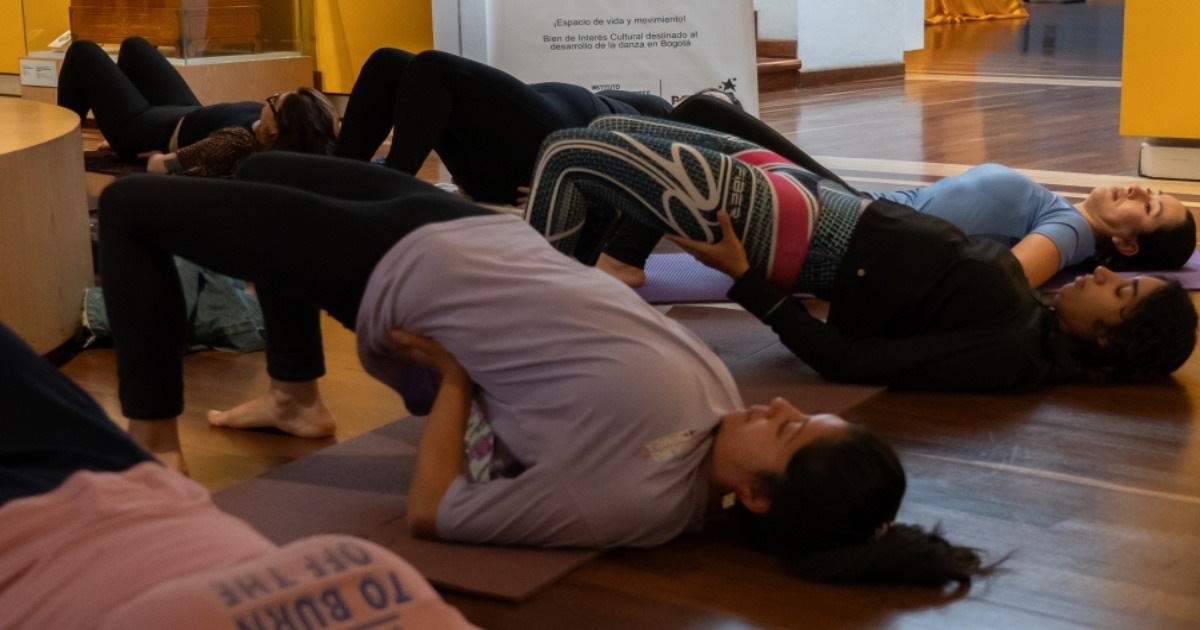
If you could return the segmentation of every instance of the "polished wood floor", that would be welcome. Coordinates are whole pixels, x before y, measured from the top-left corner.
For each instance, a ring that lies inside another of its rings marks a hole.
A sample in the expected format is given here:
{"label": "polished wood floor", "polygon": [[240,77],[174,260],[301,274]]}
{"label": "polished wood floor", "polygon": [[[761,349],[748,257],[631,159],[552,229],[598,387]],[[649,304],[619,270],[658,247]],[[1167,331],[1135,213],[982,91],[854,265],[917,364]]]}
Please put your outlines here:
{"label": "polished wood floor", "polygon": [[[1200,423],[1194,410],[1200,389],[1200,359],[1193,358],[1169,383],[1138,386],[1070,386],[1027,395],[989,396],[885,392],[846,414],[890,438],[899,448],[909,473],[909,492],[899,520],[929,525],[941,522],[952,539],[999,556],[1011,553],[1006,573],[978,584],[966,597],[916,588],[815,585],[783,577],[774,562],[732,544],[720,533],[682,539],[655,551],[612,551],[520,606],[455,595],[447,597],[479,625],[492,628],[1028,628],[1200,628]],[[935,179],[987,160],[1009,164],[1068,194],[1078,194],[1098,182],[1127,182],[1136,175],[1138,139],[1118,136],[1121,2],[1030,4],[1031,19],[927,28],[928,50],[909,56],[907,79],[765,95],[762,117],[866,189],[888,189]],[[195,478],[216,490],[329,444],[268,433],[210,429],[202,419],[205,408],[229,406],[263,390],[262,356],[208,352],[187,357],[188,406],[184,439]],[[404,415],[401,400],[365,376],[357,365],[350,334],[329,321],[326,332],[329,372],[322,389],[340,421],[339,441]],[[63,369],[118,416],[111,351],[89,350],[70,361]],[[1191,182],[1156,182],[1154,186],[1179,193],[1190,204],[1200,200],[1200,187]]]}

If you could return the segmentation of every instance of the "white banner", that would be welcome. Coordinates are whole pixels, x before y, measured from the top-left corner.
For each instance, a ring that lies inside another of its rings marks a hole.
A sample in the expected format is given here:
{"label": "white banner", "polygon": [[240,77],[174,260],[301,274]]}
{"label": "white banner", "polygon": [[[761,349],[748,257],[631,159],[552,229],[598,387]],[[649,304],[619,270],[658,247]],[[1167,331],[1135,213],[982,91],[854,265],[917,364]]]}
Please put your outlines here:
{"label": "white banner", "polygon": [[673,102],[707,87],[732,90],[749,113],[758,115],[758,94],[752,0],[607,0],[601,3],[575,0],[485,0],[487,62],[530,83],[556,81],[582,85],[593,90],[616,89],[654,94]]}

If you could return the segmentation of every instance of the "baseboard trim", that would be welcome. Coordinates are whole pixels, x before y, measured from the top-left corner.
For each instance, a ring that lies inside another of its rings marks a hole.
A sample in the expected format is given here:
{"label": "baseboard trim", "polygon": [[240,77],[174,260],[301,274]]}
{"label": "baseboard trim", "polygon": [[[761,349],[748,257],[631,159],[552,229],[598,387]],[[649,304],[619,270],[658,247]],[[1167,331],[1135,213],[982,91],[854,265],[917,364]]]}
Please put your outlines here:
{"label": "baseboard trim", "polygon": [[760,39],[756,41],[756,53],[757,57],[766,57],[797,58],[797,40],[769,39]]}
{"label": "baseboard trim", "polygon": [[905,71],[905,63],[898,63],[851,67],[823,70],[800,70],[799,84],[801,88],[816,87],[826,85],[872,80],[891,79],[903,79]]}

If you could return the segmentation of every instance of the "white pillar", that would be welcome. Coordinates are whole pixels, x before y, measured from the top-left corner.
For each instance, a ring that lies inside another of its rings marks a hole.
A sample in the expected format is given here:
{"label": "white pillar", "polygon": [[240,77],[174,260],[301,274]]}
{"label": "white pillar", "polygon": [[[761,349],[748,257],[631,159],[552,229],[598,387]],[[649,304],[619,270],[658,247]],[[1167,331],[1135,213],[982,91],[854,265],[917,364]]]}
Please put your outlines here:
{"label": "white pillar", "polygon": [[909,0],[898,2],[894,0],[798,0],[797,35],[798,56],[808,71],[898,63],[902,63],[906,45],[913,37],[907,26],[915,19],[923,20],[923,9],[921,15],[912,15]]}

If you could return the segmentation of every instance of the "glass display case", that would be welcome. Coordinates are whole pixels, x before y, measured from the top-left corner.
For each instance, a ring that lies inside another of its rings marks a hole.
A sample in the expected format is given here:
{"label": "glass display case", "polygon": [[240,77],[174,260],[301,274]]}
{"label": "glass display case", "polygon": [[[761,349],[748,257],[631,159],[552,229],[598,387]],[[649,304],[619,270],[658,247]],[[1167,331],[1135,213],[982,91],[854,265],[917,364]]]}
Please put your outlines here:
{"label": "glass display case", "polygon": [[267,59],[304,55],[310,46],[312,0],[23,0],[26,51],[29,57],[54,57],[62,54],[72,39],[88,39],[98,43],[115,54],[122,39],[131,36],[143,37],[159,48],[165,56],[180,64],[235,60]]}
{"label": "glass display case", "polygon": [[21,97],[53,103],[57,100],[58,68],[72,40],[94,40],[116,58],[120,43],[129,36],[140,36],[151,42],[178,70],[201,104],[261,99],[268,94],[314,85],[312,9],[314,0],[22,0],[25,53],[20,62]]}

